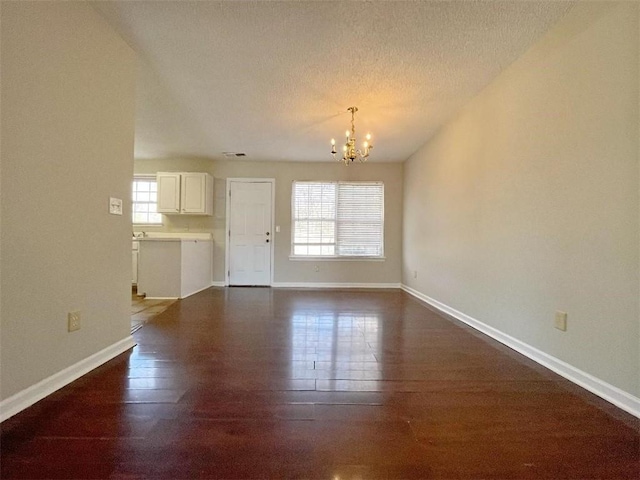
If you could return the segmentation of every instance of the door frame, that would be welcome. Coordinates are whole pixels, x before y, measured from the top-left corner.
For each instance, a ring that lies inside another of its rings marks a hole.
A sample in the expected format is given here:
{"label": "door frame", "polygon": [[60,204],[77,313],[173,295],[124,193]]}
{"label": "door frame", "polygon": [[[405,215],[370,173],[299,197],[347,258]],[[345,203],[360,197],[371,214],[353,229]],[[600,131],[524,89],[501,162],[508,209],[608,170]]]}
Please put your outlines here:
{"label": "door frame", "polygon": [[269,251],[270,259],[269,288],[274,284],[274,257],[275,241],[276,237],[275,232],[275,178],[257,178],[235,177],[230,177],[226,179],[225,207],[225,266],[224,275],[225,279],[224,284],[227,288],[230,284],[230,217],[231,207],[230,203],[231,185],[232,182],[243,183],[271,183],[271,216],[270,220],[271,230],[271,239]]}

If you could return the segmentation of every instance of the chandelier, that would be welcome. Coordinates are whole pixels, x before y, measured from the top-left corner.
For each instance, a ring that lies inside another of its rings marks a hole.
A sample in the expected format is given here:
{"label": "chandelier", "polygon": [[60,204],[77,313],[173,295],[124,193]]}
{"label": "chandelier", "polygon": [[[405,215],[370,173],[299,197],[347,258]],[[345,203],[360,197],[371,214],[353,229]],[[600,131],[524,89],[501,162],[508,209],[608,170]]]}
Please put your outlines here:
{"label": "chandelier", "polygon": [[[367,159],[373,146],[369,142],[371,138],[370,134],[366,134],[366,141],[363,142],[362,146],[362,150],[356,148],[356,142],[354,120],[354,116],[358,109],[356,106],[350,107],[346,110],[351,112],[351,130],[346,130],[346,141],[343,147],[343,155],[341,161],[348,165],[357,159],[361,162],[365,162]],[[332,148],[331,152],[334,159],[336,159],[336,150],[335,139],[331,139]]]}

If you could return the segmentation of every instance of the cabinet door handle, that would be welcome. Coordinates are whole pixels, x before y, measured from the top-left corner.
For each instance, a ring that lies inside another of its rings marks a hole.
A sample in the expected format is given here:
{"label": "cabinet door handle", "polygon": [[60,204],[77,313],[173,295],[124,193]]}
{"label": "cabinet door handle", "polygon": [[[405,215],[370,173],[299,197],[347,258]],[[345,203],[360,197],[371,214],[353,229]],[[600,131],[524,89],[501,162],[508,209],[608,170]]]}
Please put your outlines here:
{"label": "cabinet door handle", "polygon": [[266,239],[266,243],[269,243],[269,239]]}

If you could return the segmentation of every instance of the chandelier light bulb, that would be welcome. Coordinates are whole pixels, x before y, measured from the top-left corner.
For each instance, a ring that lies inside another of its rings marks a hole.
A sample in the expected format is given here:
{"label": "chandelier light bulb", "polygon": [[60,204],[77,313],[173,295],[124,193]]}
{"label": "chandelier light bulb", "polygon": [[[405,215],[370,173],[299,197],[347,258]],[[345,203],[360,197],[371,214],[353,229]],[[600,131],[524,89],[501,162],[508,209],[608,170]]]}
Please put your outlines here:
{"label": "chandelier light bulb", "polygon": [[350,133],[347,129],[346,133],[346,137],[349,138],[350,134]]}
{"label": "chandelier light bulb", "polygon": [[367,141],[369,141],[371,139],[371,135],[369,132],[366,136]]}
{"label": "chandelier light bulb", "polygon": [[331,141],[331,145],[334,146],[335,146],[335,139],[332,138]]}

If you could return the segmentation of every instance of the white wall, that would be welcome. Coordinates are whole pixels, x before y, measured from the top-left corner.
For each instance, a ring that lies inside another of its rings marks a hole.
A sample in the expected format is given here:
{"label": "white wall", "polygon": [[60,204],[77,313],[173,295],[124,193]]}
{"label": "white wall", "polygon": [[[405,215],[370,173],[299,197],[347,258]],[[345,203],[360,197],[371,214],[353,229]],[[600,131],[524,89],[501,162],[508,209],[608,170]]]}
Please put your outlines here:
{"label": "white wall", "polygon": [[[311,162],[305,163],[271,162],[267,163],[257,162],[220,161],[215,163],[214,174],[217,179],[223,179],[237,177],[263,177],[276,179],[275,211],[275,223],[281,227],[280,233],[275,233],[275,279],[275,283],[342,283],[369,284],[399,284],[401,275],[402,187],[402,164],[369,162],[348,167],[339,162]],[[290,260],[291,244],[291,190],[293,180],[343,181],[383,181],[385,185],[385,261],[304,261]],[[223,246],[226,239],[223,231],[217,230],[215,239]],[[216,267],[214,275],[220,278],[220,273],[225,273]],[[315,271],[316,265],[320,271]],[[218,265],[220,260],[218,251]]]}
{"label": "white wall", "polygon": [[[308,283],[400,284],[401,273],[402,217],[402,164],[370,162],[347,167],[338,162],[308,162],[300,163],[286,162],[208,161],[197,159],[168,159],[164,160],[136,160],[135,173],[154,173],[158,171],[204,171],[212,174],[215,179],[214,217],[191,217],[163,216],[163,231],[206,231],[214,234],[214,282],[225,282],[225,246],[226,238],[225,199],[226,179],[235,177],[254,178],[274,178],[276,182],[275,207],[275,223],[281,227],[280,233],[275,233],[274,283]],[[327,181],[350,180],[368,180],[383,181],[385,185],[385,261],[294,261],[289,259],[291,247],[291,189],[293,180],[322,180]],[[158,229],[144,228],[150,231]],[[319,271],[314,271],[317,264]]]}
{"label": "white wall", "polygon": [[[405,164],[404,188],[403,283],[421,293],[563,361],[635,396],[640,398],[639,163],[639,4],[582,2],[545,37],[481,93]],[[568,311],[568,332],[553,329],[555,310]]]}
{"label": "white wall", "polygon": [[[133,52],[106,24],[86,2],[1,2],[1,136],[2,140],[1,215],[1,399],[5,400],[104,349],[130,337],[130,270],[131,252],[130,195],[133,158],[135,91],[135,61]],[[67,333],[67,311],[81,310],[82,330]],[[110,195],[124,200],[124,216],[115,216],[107,214]]]}

